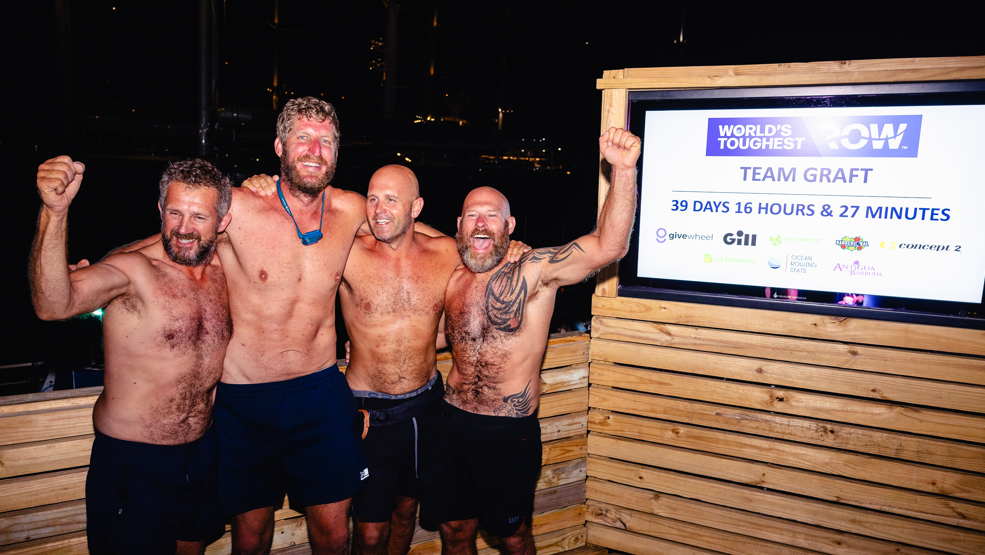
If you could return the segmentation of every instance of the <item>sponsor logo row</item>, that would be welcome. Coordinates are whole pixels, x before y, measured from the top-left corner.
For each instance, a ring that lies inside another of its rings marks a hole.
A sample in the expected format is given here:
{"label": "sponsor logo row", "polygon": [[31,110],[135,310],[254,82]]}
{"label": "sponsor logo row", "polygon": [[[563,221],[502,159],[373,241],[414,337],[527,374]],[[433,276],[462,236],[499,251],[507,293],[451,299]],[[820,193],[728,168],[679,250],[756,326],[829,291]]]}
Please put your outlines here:
{"label": "sponsor logo row", "polygon": [[[859,235],[843,235],[837,238],[805,237],[795,237],[776,234],[768,236],[768,244],[777,247],[783,245],[790,247],[828,245],[842,251],[854,253],[877,247],[884,250],[915,251],[948,252],[963,253],[961,244],[934,244],[906,241],[870,241]],[[685,232],[669,231],[662,227],[657,229],[655,239],[658,244],[677,241],[696,241],[714,243],[719,242],[728,246],[741,247],[756,247],[764,244],[759,238],[759,233],[740,230],[731,231],[721,234],[702,232]]]}
{"label": "sponsor logo row", "polygon": [[[869,277],[876,278],[883,277],[883,270],[874,265],[857,260],[850,262],[823,262],[819,256],[804,254],[793,254],[782,256],[772,256],[765,262],[769,269],[790,273],[806,274],[810,273],[827,272],[855,277]],[[723,264],[753,266],[763,263],[752,256],[725,256],[717,254],[705,253],[702,258],[705,264]]]}

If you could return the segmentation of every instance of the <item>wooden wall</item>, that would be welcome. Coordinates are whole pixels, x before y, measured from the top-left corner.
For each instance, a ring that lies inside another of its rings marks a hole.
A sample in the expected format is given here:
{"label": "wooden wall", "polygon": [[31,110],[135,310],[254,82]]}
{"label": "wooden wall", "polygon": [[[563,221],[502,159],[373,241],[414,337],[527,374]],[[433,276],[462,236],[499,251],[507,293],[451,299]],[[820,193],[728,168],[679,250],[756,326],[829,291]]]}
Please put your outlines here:
{"label": "wooden wall", "polygon": [[707,553],[702,549],[733,554],[791,553],[870,554],[985,554],[985,352],[985,332],[759,310],[645,300],[594,297],[591,356],[588,481],[589,542],[632,553]]}
{"label": "wooden wall", "polygon": [[[0,398],[0,554],[26,554],[45,553],[86,554],[84,485],[93,437],[91,413],[100,388]],[[543,442],[543,468],[537,487],[533,525],[538,554],[550,554],[568,551],[572,555],[587,555],[605,552],[586,545],[585,488],[586,480],[589,336],[581,333],[552,335],[545,355],[541,377],[541,402],[539,411]],[[288,507],[286,502],[275,514],[274,553],[283,554],[310,553],[304,516]],[[417,528],[412,549],[414,555],[437,555],[441,549],[437,533]],[[207,549],[209,555],[228,554],[232,550],[229,531]],[[499,553],[493,546],[496,540],[482,533],[477,544],[481,554]],[[450,355],[441,354],[438,361],[439,369],[446,377],[451,365]]]}

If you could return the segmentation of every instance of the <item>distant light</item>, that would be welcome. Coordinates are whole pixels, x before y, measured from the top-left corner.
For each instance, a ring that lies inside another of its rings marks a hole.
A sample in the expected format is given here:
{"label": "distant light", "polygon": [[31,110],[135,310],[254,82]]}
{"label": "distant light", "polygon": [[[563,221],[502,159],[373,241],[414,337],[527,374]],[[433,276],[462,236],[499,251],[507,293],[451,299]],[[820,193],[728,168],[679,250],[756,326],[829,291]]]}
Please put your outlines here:
{"label": "distant light", "polygon": [[410,158],[406,157],[403,159],[405,160],[409,163],[411,163],[412,162]]}
{"label": "distant light", "polygon": [[571,172],[569,171],[565,173],[568,175],[570,175]]}
{"label": "distant light", "polygon": [[401,156],[401,153],[398,152],[397,155],[398,157]]}
{"label": "distant light", "polygon": [[563,150],[559,147],[558,150],[559,151]]}

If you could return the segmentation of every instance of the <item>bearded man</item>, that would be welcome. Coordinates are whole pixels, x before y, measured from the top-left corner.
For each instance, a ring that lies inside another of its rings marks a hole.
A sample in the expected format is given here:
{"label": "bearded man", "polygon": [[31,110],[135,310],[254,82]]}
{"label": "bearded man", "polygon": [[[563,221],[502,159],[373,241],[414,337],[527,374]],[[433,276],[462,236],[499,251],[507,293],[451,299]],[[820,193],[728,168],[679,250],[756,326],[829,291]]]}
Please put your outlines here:
{"label": "bearded man", "polygon": [[536,413],[540,391],[539,372],[546,347],[557,288],[582,281],[598,269],[626,254],[636,206],[636,164],[640,151],[640,139],[625,130],[612,128],[599,139],[600,152],[611,166],[611,186],[594,232],[564,246],[530,251],[514,263],[504,257],[515,223],[508,200],[494,188],[480,187],[466,196],[456,238],[463,265],[454,271],[445,294],[446,339],[452,350],[453,362],[443,400],[433,413],[432,431],[422,443],[421,471],[422,491],[421,519],[439,523],[443,554],[475,553],[478,525],[497,537],[507,553],[535,554],[531,528],[534,492],[542,457],[540,428]]}
{"label": "bearded man", "polygon": [[214,391],[221,374],[226,347],[232,331],[225,282],[219,264],[213,259],[218,235],[229,223],[230,181],[206,161],[193,160],[172,164],[160,181],[161,238],[131,252],[112,254],[102,261],[69,273],[66,257],[68,209],[79,190],[85,169],[83,164],[61,155],[40,165],[36,184],[43,203],[30,263],[32,297],[37,315],[46,320],[63,319],[106,307],[102,318],[105,356],[104,388],[93,410],[95,436],[86,485],[87,531],[90,553],[203,553],[207,543],[222,534],[224,526],[216,511],[217,444],[212,424]]}

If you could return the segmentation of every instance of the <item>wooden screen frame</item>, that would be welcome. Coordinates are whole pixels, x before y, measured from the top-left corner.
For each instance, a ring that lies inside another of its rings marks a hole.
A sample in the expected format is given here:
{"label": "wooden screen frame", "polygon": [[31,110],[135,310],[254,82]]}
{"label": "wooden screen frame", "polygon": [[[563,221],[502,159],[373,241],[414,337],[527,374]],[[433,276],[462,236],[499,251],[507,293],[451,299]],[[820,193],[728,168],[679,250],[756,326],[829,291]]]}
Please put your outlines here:
{"label": "wooden screen frame", "polygon": [[[873,84],[907,82],[985,79],[985,56],[968,57],[912,58],[727,66],[646,68],[633,68],[604,71],[602,78],[597,80],[597,87],[602,93],[600,133],[613,126],[625,128],[628,124],[628,99],[630,90],[675,90],[808,85]],[[600,270],[597,276],[595,295],[601,297],[618,297],[618,263],[613,263]],[[600,166],[598,181],[599,212],[608,193],[609,184],[602,172]]]}

